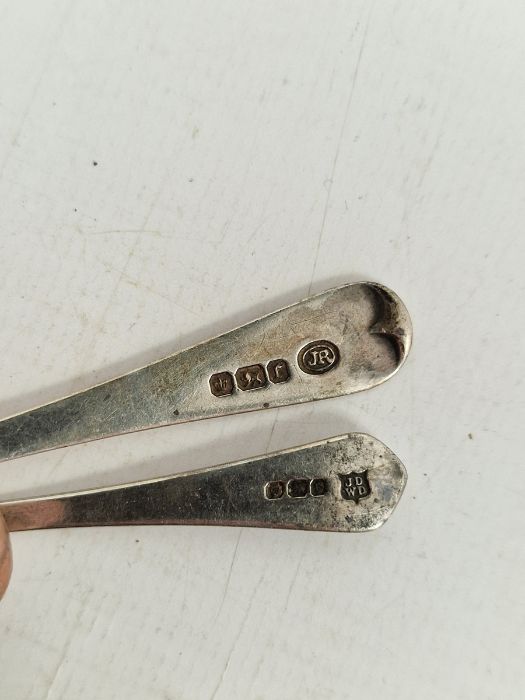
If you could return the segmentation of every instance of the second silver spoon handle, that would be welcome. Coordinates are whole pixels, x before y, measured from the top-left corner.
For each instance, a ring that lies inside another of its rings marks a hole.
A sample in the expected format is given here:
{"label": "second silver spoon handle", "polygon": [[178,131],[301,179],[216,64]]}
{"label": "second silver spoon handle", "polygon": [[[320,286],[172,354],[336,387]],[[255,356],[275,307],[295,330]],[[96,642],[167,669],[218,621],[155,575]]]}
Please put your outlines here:
{"label": "second silver spoon handle", "polygon": [[11,531],[47,528],[111,525],[151,524],[222,525],[356,532],[374,529],[386,521],[399,500],[406,482],[406,472],[400,461],[385,445],[368,435],[353,433],[243,461],[158,479],[112,487],[26,500],[0,503],[0,511]]}

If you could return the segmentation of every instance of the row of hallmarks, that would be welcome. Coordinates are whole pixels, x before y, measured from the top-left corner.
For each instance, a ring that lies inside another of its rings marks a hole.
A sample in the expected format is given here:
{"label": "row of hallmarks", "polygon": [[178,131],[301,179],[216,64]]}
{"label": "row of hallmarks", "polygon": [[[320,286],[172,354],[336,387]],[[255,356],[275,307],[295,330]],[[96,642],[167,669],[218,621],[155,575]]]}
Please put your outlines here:
{"label": "row of hallmarks", "polygon": [[328,490],[328,485],[326,480],[322,478],[295,478],[287,481],[287,482],[279,480],[267,482],[265,486],[265,497],[270,500],[280,499],[285,495],[291,498],[305,498],[308,496],[312,496],[316,497],[325,495]]}
{"label": "row of hallmarks", "polygon": [[265,368],[262,364],[255,364],[237,369],[234,376],[229,372],[226,371],[213,374],[209,380],[210,389],[213,395],[219,397],[231,395],[236,387],[242,391],[246,391],[261,388],[267,385],[268,380],[274,384],[285,382],[290,378],[290,371],[288,363],[283,359],[278,359],[269,361]]}
{"label": "row of hallmarks", "polygon": [[[265,498],[269,500],[277,500],[284,497],[295,498],[319,497],[329,494],[328,480],[317,477],[315,478],[294,478],[287,481],[279,480],[267,482],[264,487]],[[340,481],[340,496],[346,500],[352,500],[357,504],[360,499],[368,497],[371,493],[370,484],[368,478],[368,470],[361,472],[351,472],[347,474],[338,474]]]}
{"label": "row of hallmarks", "polygon": [[[268,383],[277,384],[288,381],[291,376],[290,367],[287,361],[281,358],[269,361],[266,365],[260,364],[254,364],[238,368],[233,375],[230,371],[224,371],[213,374],[209,380],[210,391],[215,397],[223,397],[233,394],[235,388],[246,391],[264,388]],[[335,344],[326,340],[320,340],[309,343],[301,348],[297,356],[298,367],[305,373],[315,375],[323,374],[336,367],[340,360],[339,350]]]}

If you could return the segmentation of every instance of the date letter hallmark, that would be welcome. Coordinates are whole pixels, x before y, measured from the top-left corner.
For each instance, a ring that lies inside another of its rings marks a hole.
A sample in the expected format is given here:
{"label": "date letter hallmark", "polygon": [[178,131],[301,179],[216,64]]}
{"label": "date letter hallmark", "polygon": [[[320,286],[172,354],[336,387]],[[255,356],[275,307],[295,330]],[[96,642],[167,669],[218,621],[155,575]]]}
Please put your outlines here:
{"label": "date letter hallmark", "polygon": [[277,383],[286,382],[290,377],[290,373],[289,369],[288,364],[284,359],[277,359],[269,362],[267,366],[268,377],[272,383]]}
{"label": "date letter hallmark", "polygon": [[336,367],[340,359],[339,350],[335,344],[326,340],[320,340],[309,343],[300,350],[297,358],[299,366],[304,373],[313,374],[322,374]]}
{"label": "date letter hallmark", "polygon": [[340,474],[338,475],[341,481],[341,494],[344,499],[349,500],[353,500],[357,504],[360,499],[368,497],[371,492],[371,490],[367,474],[368,470],[361,472],[352,472],[348,474]]}

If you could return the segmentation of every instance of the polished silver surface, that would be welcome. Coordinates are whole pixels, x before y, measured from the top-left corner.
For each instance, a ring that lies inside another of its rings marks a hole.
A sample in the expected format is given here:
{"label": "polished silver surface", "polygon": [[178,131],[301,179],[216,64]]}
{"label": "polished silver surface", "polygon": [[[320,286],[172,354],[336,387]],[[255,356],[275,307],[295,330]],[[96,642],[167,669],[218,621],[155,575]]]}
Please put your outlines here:
{"label": "polished silver surface", "polygon": [[394,374],[403,363],[410,348],[412,333],[410,318],[401,300],[386,287],[373,283],[357,283],[332,289],[270,314],[236,329],[125,375],[62,399],[0,421],[0,461],[94,439],[182,422],[333,397],[360,391],[376,386]]}
{"label": "polished silver surface", "polygon": [[112,487],[26,500],[0,503],[0,510],[10,531],[83,526],[146,524],[224,525],[350,532],[360,532],[375,529],[386,521],[397,504],[406,483],[406,472],[401,462],[384,444],[366,434],[353,433],[243,461],[158,479]]}

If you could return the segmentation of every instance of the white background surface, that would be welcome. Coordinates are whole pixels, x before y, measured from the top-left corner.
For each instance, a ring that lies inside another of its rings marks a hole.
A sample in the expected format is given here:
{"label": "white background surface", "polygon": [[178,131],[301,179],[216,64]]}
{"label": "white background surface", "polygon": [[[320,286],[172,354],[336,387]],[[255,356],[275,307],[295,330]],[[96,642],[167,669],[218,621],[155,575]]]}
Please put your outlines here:
{"label": "white background surface", "polygon": [[0,606],[0,695],[3,700],[210,700],[522,698],[525,691],[523,403],[523,289],[525,197],[525,11],[522,2],[281,2],[45,2],[17,0],[0,4],[0,409],[3,416],[111,377],[337,283],[369,279],[386,283],[401,295],[413,316],[414,349],[402,372],[383,386],[353,397],[157,430],[44,454],[1,465],[1,498],[116,483],[255,455],[352,430],[368,431],[388,444],[406,464],[410,481],[398,508],[384,529],[362,536],[212,528],[116,528],[15,534],[13,583]]}

